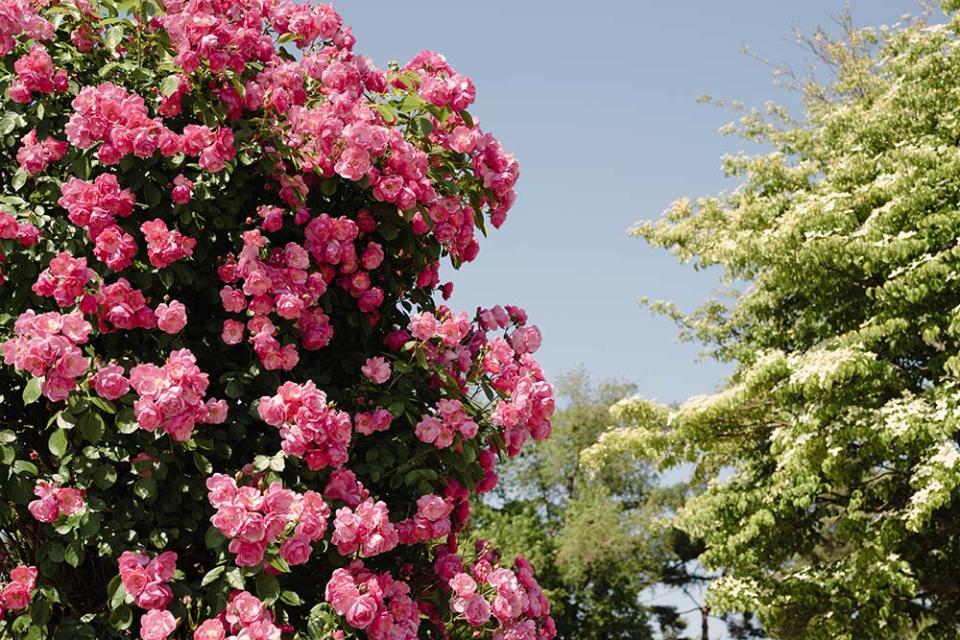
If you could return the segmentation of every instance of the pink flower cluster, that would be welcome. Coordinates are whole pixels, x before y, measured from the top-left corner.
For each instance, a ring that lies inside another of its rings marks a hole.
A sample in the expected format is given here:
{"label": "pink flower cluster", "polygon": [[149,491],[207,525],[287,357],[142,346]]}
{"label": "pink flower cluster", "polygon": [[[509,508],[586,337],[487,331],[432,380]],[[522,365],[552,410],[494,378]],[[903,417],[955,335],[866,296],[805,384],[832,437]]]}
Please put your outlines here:
{"label": "pink flower cluster", "polygon": [[23,611],[29,607],[36,584],[38,573],[37,567],[20,565],[10,571],[10,582],[0,590],[0,621],[4,618],[5,610],[16,611]]}
{"label": "pink flower cluster", "polygon": [[392,423],[393,417],[389,411],[381,408],[377,408],[371,412],[362,412],[355,414],[354,419],[355,430],[359,433],[365,435],[370,435],[375,432],[380,432],[387,431]]}
{"label": "pink flower cluster", "polygon": [[49,137],[38,141],[37,130],[33,129],[21,138],[21,147],[17,152],[16,158],[22,170],[31,175],[39,174],[46,170],[50,164],[59,160],[67,153],[67,142]]}
{"label": "pink flower cluster", "polygon": [[518,556],[515,560],[513,570],[498,565],[498,556],[483,540],[477,543],[479,555],[467,572],[461,559],[455,554],[444,551],[438,557],[435,566],[438,576],[448,584],[451,590],[451,608],[474,627],[484,627],[493,617],[497,626],[491,636],[498,640],[552,640],[556,635],[555,623],[549,615],[549,602],[536,580],[531,567],[524,557]]}
{"label": "pink flower cluster", "polygon": [[204,402],[204,396],[209,383],[207,374],[201,371],[192,352],[186,348],[172,352],[164,365],[142,364],[132,368],[130,374],[130,384],[139,396],[134,405],[134,411],[139,427],[151,433],[160,427],[176,441],[184,441],[190,438],[196,423],[220,424],[225,420],[227,415],[227,401],[210,399]]}
{"label": "pink flower cluster", "polygon": [[445,347],[455,347],[467,336],[471,329],[471,324],[465,313],[454,314],[446,313],[441,321],[432,312],[423,312],[413,316],[409,322],[408,328],[413,338],[422,341],[427,341],[437,337]]}
{"label": "pink flower cluster", "polygon": [[66,91],[68,86],[68,77],[66,71],[62,69],[55,69],[52,60],[44,46],[40,44],[34,44],[29,53],[19,58],[14,64],[17,77],[8,89],[8,95],[13,102],[28,103],[32,101],[34,93],[50,93]]}
{"label": "pink flower cluster", "polygon": [[18,222],[16,218],[6,212],[0,211],[0,239],[13,240],[17,240],[22,247],[30,247],[34,246],[38,243],[40,236],[39,230],[32,224],[28,222]]}
{"label": "pink flower cluster", "polygon": [[173,580],[176,569],[177,554],[171,551],[164,552],[151,559],[148,554],[124,551],[119,558],[119,573],[123,587],[134,600],[135,605],[146,610],[166,609],[173,598],[173,591],[167,583]]}
{"label": "pink flower cluster", "polygon": [[184,235],[176,230],[170,230],[162,219],[157,218],[143,223],[140,228],[147,242],[147,254],[151,265],[159,269],[164,268],[177,261],[191,256],[196,245],[196,239]]}
{"label": "pink flower cluster", "polygon": [[323,493],[324,497],[331,501],[338,500],[344,502],[347,506],[355,507],[368,498],[369,494],[362,483],[358,481],[354,472],[346,468],[336,469],[331,473]]}
{"label": "pink flower cluster", "polygon": [[374,285],[370,273],[380,266],[384,258],[383,248],[377,243],[369,241],[359,254],[356,242],[365,234],[371,232],[376,228],[376,223],[368,213],[360,212],[357,221],[344,217],[333,218],[325,213],[311,219],[304,229],[305,238],[304,245],[321,269],[328,283],[336,277],[338,285],[356,299],[360,310],[374,323],[378,317],[377,310],[383,302],[385,292],[379,287]]}
{"label": "pink flower cluster", "polygon": [[[292,344],[282,346],[276,336],[277,328],[268,317],[272,313],[286,320],[296,320],[301,331],[303,347],[311,350],[320,348],[329,343],[333,333],[327,315],[316,305],[327,288],[327,284],[320,272],[309,272],[309,256],[305,249],[296,243],[290,242],[282,249],[271,249],[266,260],[261,259],[261,251],[265,250],[269,242],[257,229],[244,233],[244,246],[236,260],[230,260],[219,269],[220,278],[226,284],[221,291],[221,301],[226,311],[236,313],[248,310],[255,316],[247,323],[254,349],[266,369],[292,369],[300,359],[296,349]],[[242,340],[242,326],[238,321],[228,320],[224,327],[224,340],[231,345]],[[243,281],[239,289],[230,285]]]}
{"label": "pink flower cluster", "polygon": [[54,26],[47,20],[38,15],[37,8],[44,6],[40,3],[34,3],[29,0],[6,0],[0,4],[0,55],[6,55],[12,51],[16,45],[15,37],[25,33],[31,40],[48,40],[52,38],[54,33]]}
{"label": "pink flower cluster", "polygon": [[437,415],[424,414],[415,429],[417,437],[423,442],[433,445],[439,449],[448,448],[452,443],[457,432],[466,440],[471,440],[477,435],[479,427],[476,422],[469,417],[459,400],[444,399],[437,402]]}
{"label": "pink flower cluster", "polygon": [[143,159],[152,157],[157,150],[165,158],[181,153],[198,158],[201,168],[210,172],[220,172],[235,155],[233,132],[228,128],[213,129],[203,125],[187,125],[181,135],[168,129],[160,117],[150,118],[144,98],[107,81],[97,86],[84,86],[71,103],[74,111],[65,127],[68,140],[79,149],[88,149],[101,142],[96,156],[104,165],[114,165],[130,154]]}
{"label": "pink flower cluster", "polygon": [[178,50],[176,64],[189,73],[205,61],[213,72],[221,72],[230,68],[240,74],[247,62],[269,62],[275,58],[273,39],[266,31],[270,26],[279,34],[291,33],[296,36],[297,46],[305,47],[318,38],[331,39],[338,35],[341,25],[341,19],[329,5],[298,5],[291,2],[275,2],[265,6],[253,3],[235,2],[236,11],[215,11],[214,5],[179,1],[166,3],[167,13],[162,19],[162,25],[166,29]]}
{"label": "pink flower cluster", "polygon": [[33,310],[26,310],[16,321],[14,326],[15,336],[2,344],[5,365],[12,365],[19,371],[26,371],[38,378],[44,378],[41,388],[43,395],[54,402],[65,400],[76,387],[76,379],[88,371],[89,360],[77,346],[86,343],[93,328],[78,312],[64,315],[54,312],[37,315]]}
{"label": "pink flower cluster", "polygon": [[67,210],[70,221],[77,225],[86,229],[88,236],[95,244],[94,255],[113,270],[120,271],[130,266],[137,249],[135,240],[116,223],[116,218],[128,217],[132,212],[136,201],[134,193],[128,189],[121,190],[116,176],[109,174],[102,174],[91,183],[74,177],[61,185],[61,197],[57,202]]}
{"label": "pink flower cluster", "polygon": [[493,423],[503,427],[509,456],[516,456],[529,436],[536,440],[546,439],[551,431],[550,419],[555,407],[554,391],[552,385],[545,381],[540,367],[533,367],[523,364],[518,367],[518,376],[513,382],[509,400],[501,401],[494,411],[492,418]]}
{"label": "pink flower cluster", "polygon": [[454,508],[453,501],[436,495],[427,494],[417,500],[417,513],[412,517],[400,522],[397,526],[399,533],[400,543],[408,545],[429,542],[447,536],[452,530],[450,516]]}
{"label": "pink flower cluster", "polygon": [[151,119],[143,98],[111,83],[105,82],[97,86],[84,86],[71,103],[74,111],[65,127],[66,134],[71,144],[81,149],[91,148],[98,142],[102,143],[97,152],[97,158],[105,165],[117,164],[127,155],[133,154],[140,158],[149,158],[159,149],[163,155],[168,157],[180,152],[182,146],[178,136],[165,127],[160,118]]}
{"label": "pink flower cluster", "polygon": [[[239,487],[234,479],[222,474],[215,474],[206,481],[209,503],[218,510],[211,518],[211,523],[230,539],[229,550],[235,554],[237,566],[255,566],[261,562],[269,546],[282,540],[278,553],[290,565],[306,564],[312,553],[312,543],[321,539],[326,531],[330,509],[319,493],[310,491],[300,494],[284,488],[277,481],[262,492],[254,486]],[[287,536],[289,525],[294,525],[292,534]]]}
{"label": "pink flower cluster", "polygon": [[75,514],[85,507],[85,491],[81,489],[67,488],[40,479],[34,489],[34,494],[38,499],[31,501],[27,508],[36,520],[45,523],[51,523],[58,519],[61,515],[68,516]]}
{"label": "pink flower cluster", "polygon": [[[146,298],[140,290],[134,289],[126,279],[121,277],[115,283],[101,287],[91,301],[85,300],[81,301],[81,308],[90,313],[98,313],[98,328],[101,333],[110,333],[116,330],[129,330],[138,328],[147,329],[152,329],[156,327],[157,319],[155,312],[146,305]],[[92,308],[87,309],[88,303]]]}
{"label": "pink flower cluster", "polygon": [[389,573],[377,574],[368,571],[360,560],[354,560],[348,567],[335,570],[325,589],[325,598],[339,615],[344,616],[349,624],[356,629],[365,630],[369,640],[416,640],[419,627],[420,611],[409,595],[410,587],[404,582],[393,578]]}
{"label": "pink flower cluster", "polygon": [[242,591],[231,594],[226,610],[221,612],[216,618],[207,620],[200,624],[194,633],[193,640],[224,640],[228,632],[230,640],[280,640],[282,631],[275,623],[273,615],[259,599],[248,592]]}
{"label": "pink flower cluster", "polygon": [[76,225],[87,229],[89,237],[94,240],[105,228],[115,225],[115,218],[124,218],[132,213],[136,200],[135,194],[129,189],[121,189],[116,176],[112,174],[101,174],[91,183],[75,177],[61,184],[61,196],[57,203],[67,210],[70,221]]}
{"label": "pink flower cluster", "polygon": [[327,467],[340,467],[347,461],[348,449],[352,433],[350,415],[329,406],[324,392],[318,390],[312,380],[301,385],[289,381],[279,387],[275,396],[265,396],[260,399],[257,412],[266,423],[279,429],[282,440],[282,449],[286,455],[304,459],[311,470],[318,470]]}
{"label": "pink flower cluster", "polygon": [[88,267],[86,257],[76,258],[66,252],[62,252],[50,260],[47,268],[39,276],[31,289],[38,295],[44,297],[52,297],[60,308],[73,306],[80,297],[84,295],[86,286],[97,274]]}
{"label": "pink flower cluster", "polygon": [[351,556],[359,550],[366,557],[370,557],[393,550],[399,542],[399,533],[390,521],[387,506],[384,502],[367,498],[354,509],[344,506],[337,510],[334,522],[334,531],[331,541],[342,556]]}

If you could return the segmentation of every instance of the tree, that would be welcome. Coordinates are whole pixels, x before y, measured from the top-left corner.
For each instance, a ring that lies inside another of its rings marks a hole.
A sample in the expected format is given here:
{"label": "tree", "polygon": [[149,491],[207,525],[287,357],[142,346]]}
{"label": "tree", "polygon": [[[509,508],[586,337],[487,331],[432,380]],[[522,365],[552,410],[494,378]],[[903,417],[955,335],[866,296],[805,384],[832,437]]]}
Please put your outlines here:
{"label": "tree", "polygon": [[693,398],[672,410],[638,398],[620,407],[632,424],[607,433],[585,459],[600,470],[607,458],[628,453],[656,459],[664,467],[693,462],[694,480],[708,483],[705,491],[687,500],[675,524],[706,546],[699,560],[723,575],[711,585],[711,604],[718,609],[756,612],[768,633],[780,638],[955,638],[960,632],[960,448],[958,438],[960,354],[960,213],[960,17],[949,15],[946,25],[914,20],[879,29],[855,29],[847,19],[843,36],[832,38],[822,31],[804,41],[834,76],[826,83],[801,80],[805,115],[795,120],[777,105],[747,113],[730,129],[764,146],[764,152],[725,159],[724,170],[740,184],[732,193],[675,203],[658,223],[639,223],[634,233],[699,268],[720,267],[731,292],[687,315],[666,303],[655,307],[679,321],[685,337],[703,341],[716,359],[735,364],[735,371],[719,393]]}
{"label": "tree", "polygon": [[554,393],[534,358],[541,336],[519,307],[479,309],[473,317],[440,304],[453,287],[437,282],[441,259],[458,266],[478,256],[477,232],[502,225],[515,197],[518,163],[467,111],[475,98],[474,84],[432,51],[382,70],[354,51],[355,38],[330,5],[271,0],[1,1],[0,6],[0,267],[0,637],[35,639],[242,639],[554,637],[549,605],[524,558],[501,560],[492,547],[460,551],[456,544],[476,495],[494,486],[496,457],[517,455],[527,440],[549,436]]}
{"label": "tree", "polygon": [[561,638],[632,640],[681,637],[686,623],[674,607],[644,604],[647,589],[663,582],[673,587],[689,587],[701,579],[685,562],[697,555],[690,540],[680,532],[662,524],[688,491],[686,485],[665,486],[649,465],[626,459],[591,477],[581,465],[581,456],[611,425],[610,407],[635,391],[635,386],[611,381],[594,385],[586,372],[578,371],[560,377],[557,391],[566,404],[554,417],[552,438],[528,448],[504,466],[500,474],[505,481],[485,501],[474,519],[474,537],[497,539],[508,554],[525,552],[539,569],[538,578],[553,603],[552,613]]}

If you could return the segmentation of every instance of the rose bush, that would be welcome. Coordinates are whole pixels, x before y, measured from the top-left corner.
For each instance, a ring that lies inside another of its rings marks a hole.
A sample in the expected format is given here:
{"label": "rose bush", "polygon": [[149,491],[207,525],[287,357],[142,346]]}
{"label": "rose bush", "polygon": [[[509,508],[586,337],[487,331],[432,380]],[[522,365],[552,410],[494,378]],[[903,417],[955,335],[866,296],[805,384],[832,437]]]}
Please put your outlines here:
{"label": "rose bush", "polygon": [[458,550],[457,537],[468,521],[471,498],[496,486],[496,460],[549,435],[554,393],[533,356],[541,337],[522,309],[507,305],[458,314],[435,300],[451,296],[452,283],[439,284],[440,260],[459,265],[478,257],[477,234],[503,223],[515,197],[518,163],[466,111],[476,96],[472,82],[431,51],[382,71],[354,51],[354,38],[332,7],[275,0],[107,1],[0,0],[0,86],[6,99],[0,119],[0,538],[0,636],[19,638],[235,639],[481,637],[550,640],[555,634],[548,605],[526,560],[503,561],[489,544]]}

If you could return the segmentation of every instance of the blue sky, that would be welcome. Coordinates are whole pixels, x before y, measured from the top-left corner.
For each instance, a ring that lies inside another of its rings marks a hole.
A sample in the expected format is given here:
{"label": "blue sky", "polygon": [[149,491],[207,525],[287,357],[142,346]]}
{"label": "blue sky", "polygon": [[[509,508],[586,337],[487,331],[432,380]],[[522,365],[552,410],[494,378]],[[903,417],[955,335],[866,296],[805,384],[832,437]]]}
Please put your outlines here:
{"label": "blue sky", "polygon": [[[714,363],[697,361],[698,346],[678,343],[676,327],[638,307],[640,297],[672,300],[688,311],[707,298],[718,285],[716,274],[681,265],[669,254],[627,236],[626,229],[640,219],[653,219],[678,196],[710,194],[733,187],[720,173],[720,156],[748,149],[740,140],[719,137],[717,130],[735,116],[729,111],[696,104],[702,93],[759,107],[770,100],[796,106],[796,98],[775,87],[771,69],[739,52],[744,44],[771,61],[803,66],[806,54],[792,42],[793,27],[808,33],[842,10],[842,0],[739,0],[635,1],[449,0],[356,0],[336,5],[359,39],[357,50],[381,65],[392,59],[404,62],[424,47],[443,53],[454,67],[475,79],[479,99],[472,112],[518,156],[522,170],[517,203],[505,225],[484,242],[478,260],[452,275],[457,287],[451,305],[466,310],[503,302],[524,305],[545,336],[539,356],[549,375],[583,366],[598,378],[615,377],[636,383],[641,393],[668,403],[714,390],[728,370]],[[890,24],[919,9],[914,0],[850,0],[856,23],[863,25]],[[689,607],[681,594],[666,592],[649,594],[648,602]],[[723,638],[720,624],[712,623],[711,638]]]}
{"label": "blue sky", "polygon": [[[804,54],[792,41],[792,26],[808,31],[829,21],[842,8],[842,0],[771,1],[767,0],[627,1],[457,0],[352,0],[335,4],[358,38],[357,50],[381,65],[392,59],[404,62],[424,47],[443,53],[454,67],[475,79],[479,96],[473,112],[522,163],[518,201],[506,224],[483,243],[479,259],[452,275],[457,287],[451,305],[470,311],[478,305],[509,303],[525,306],[545,335],[540,360],[551,375],[583,365],[598,378],[616,377],[637,383],[641,393],[666,402],[713,390],[726,370],[712,362],[697,362],[698,347],[679,343],[674,325],[638,307],[638,298],[669,299],[690,310],[717,287],[716,275],[680,265],[668,253],[626,236],[626,229],[638,219],[655,218],[677,196],[710,194],[731,186],[720,174],[720,156],[744,149],[744,143],[717,135],[718,128],[733,118],[732,112],[695,102],[704,93],[753,105],[793,99],[775,86],[770,69],[739,52],[742,44],[775,61],[803,62]],[[860,24],[892,23],[918,7],[913,0],[851,0],[855,19]]]}

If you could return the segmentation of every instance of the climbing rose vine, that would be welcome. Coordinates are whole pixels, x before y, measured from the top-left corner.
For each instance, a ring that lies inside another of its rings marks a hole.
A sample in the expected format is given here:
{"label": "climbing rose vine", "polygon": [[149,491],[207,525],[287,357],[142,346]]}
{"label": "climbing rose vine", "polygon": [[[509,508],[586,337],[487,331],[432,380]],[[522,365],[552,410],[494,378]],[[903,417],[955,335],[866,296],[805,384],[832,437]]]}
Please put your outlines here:
{"label": "climbing rose vine", "polygon": [[473,498],[497,485],[496,460],[549,435],[554,393],[533,356],[542,338],[518,306],[495,306],[469,314],[445,306],[454,285],[438,281],[441,260],[457,267],[479,255],[478,234],[502,225],[515,198],[518,163],[468,112],[476,90],[439,55],[425,50],[408,63],[380,69],[354,51],[355,38],[331,6],[272,0],[113,1],[0,0],[0,89],[6,99],[0,118],[0,536],[0,636],[31,639],[178,638],[213,640],[476,638],[547,640],[556,635],[547,602],[526,560],[502,558],[488,542],[458,548]]}

